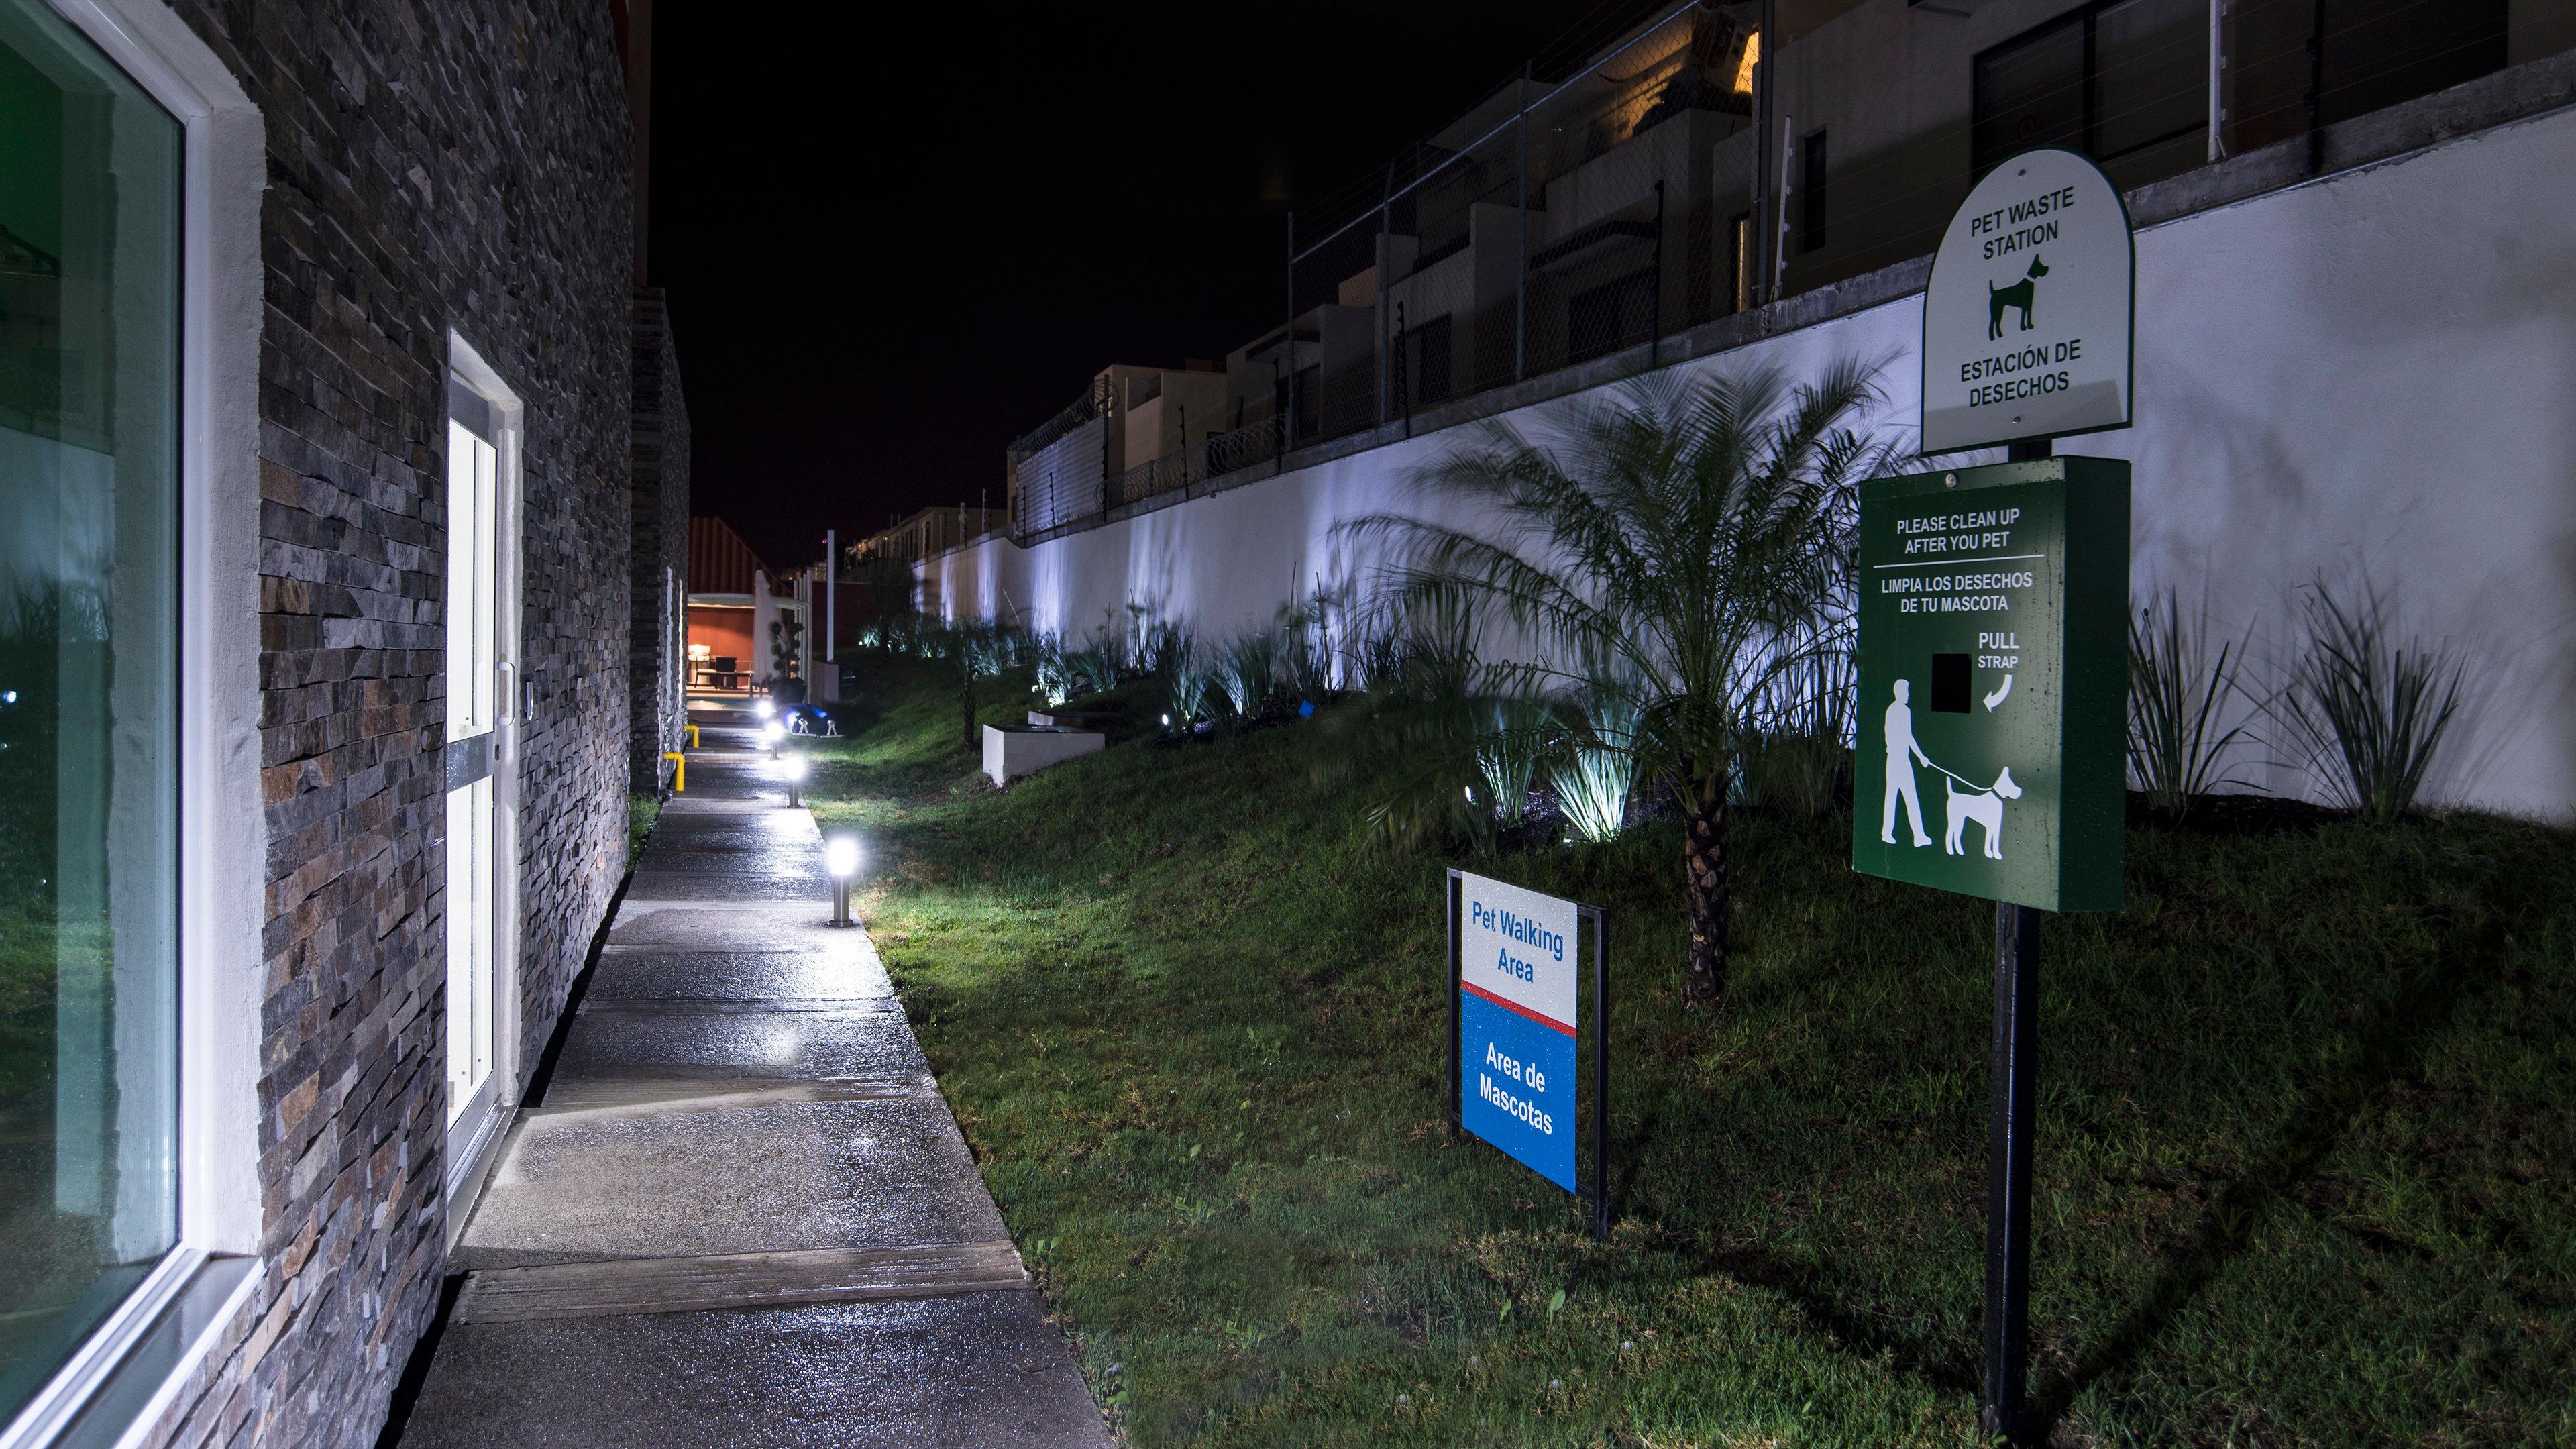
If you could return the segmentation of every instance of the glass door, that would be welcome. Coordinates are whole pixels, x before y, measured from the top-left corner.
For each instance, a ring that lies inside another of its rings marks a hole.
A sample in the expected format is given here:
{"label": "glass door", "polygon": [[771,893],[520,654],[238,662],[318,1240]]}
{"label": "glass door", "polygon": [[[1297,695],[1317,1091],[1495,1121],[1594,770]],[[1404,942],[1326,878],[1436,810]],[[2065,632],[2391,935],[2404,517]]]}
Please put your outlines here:
{"label": "glass door", "polygon": [[508,980],[504,912],[508,903],[502,820],[509,749],[511,642],[502,522],[507,495],[500,410],[460,381],[451,379],[448,441],[446,864],[448,1079],[453,1172],[465,1170],[499,1111],[496,1071]]}

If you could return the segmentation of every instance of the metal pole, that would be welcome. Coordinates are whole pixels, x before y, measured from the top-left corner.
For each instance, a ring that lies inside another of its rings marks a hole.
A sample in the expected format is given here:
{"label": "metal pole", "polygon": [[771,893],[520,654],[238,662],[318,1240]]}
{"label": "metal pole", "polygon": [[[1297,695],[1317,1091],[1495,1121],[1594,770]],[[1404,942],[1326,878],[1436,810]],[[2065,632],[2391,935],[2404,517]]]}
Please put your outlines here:
{"label": "metal pole", "polygon": [[1519,92],[1518,173],[1516,212],[1518,243],[1518,260],[1516,269],[1514,382],[1525,378],[1527,354],[1528,198],[1529,166],[1528,151],[1528,92],[1531,75],[1531,63],[1525,61],[1525,71]]}
{"label": "metal pole", "polygon": [[836,663],[835,647],[837,590],[836,585],[837,555],[836,530],[826,530],[826,626],[825,663]]}
{"label": "metal pole", "polygon": [[1594,1209],[1592,1232],[1597,1240],[1607,1240],[1612,1222],[1607,1194],[1607,1148],[1611,1121],[1609,1088],[1607,1023],[1609,1011],[1608,984],[1602,914],[1597,909],[1585,908],[1593,934],[1594,1070],[1595,1123],[1593,1162]]}
{"label": "metal pole", "polygon": [[1650,367],[1659,365],[1662,324],[1661,305],[1664,286],[1664,238],[1666,183],[1659,177],[1654,186],[1656,202],[1654,246],[1653,250],[1654,288],[1651,311]]}
{"label": "metal pole", "polygon": [[1295,329],[1294,268],[1295,264],[1294,211],[1287,212],[1288,261],[1287,272],[1287,319],[1283,339],[1285,349],[1287,385],[1283,411],[1284,419],[1280,451],[1280,469],[1284,473],[1284,460],[1295,435],[1297,380]]}
{"label": "metal pole", "polygon": [[1378,285],[1377,315],[1380,325],[1378,356],[1378,398],[1377,421],[1382,425],[1387,419],[1390,409],[1391,368],[1389,353],[1389,322],[1388,311],[1392,264],[1391,201],[1394,160],[1390,157],[1385,185],[1382,191],[1381,232],[1376,268]]}
{"label": "metal pole", "polygon": [[1774,191],[1774,212],[1776,219],[1772,239],[1773,272],[1769,282],[1771,299],[1776,300],[1781,296],[1785,270],[1789,228],[1788,205],[1794,188],[1790,178],[1794,157],[1794,116],[1781,116],[1780,176]]}
{"label": "metal pole", "polygon": [[1446,978],[1442,986],[1448,1005],[1447,1062],[1448,1135],[1452,1142],[1460,1140],[1463,1113],[1462,1042],[1458,924],[1461,895],[1460,873],[1453,868],[1448,871],[1445,888],[1447,900],[1444,915],[1447,945],[1444,955]]}
{"label": "metal pole", "polygon": [[[2035,1133],[2037,998],[2041,910],[1998,902],[1996,920],[1996,964],[1991,1064],[1988,1217],[1981,1427],[1985,1433],[2022,1444],[2027,1435],[2032,1157]],[[2013,462],[2052,457],[2053,441],[2042,439],[2009,447]]]}
{"label": "metal pole", "polygon": [[2223,102],[2225,77],[2224,12],[2225,0],[2209,0],[2209,33],[2207,83],[2207,162],[2214,163],[2225,158],[2224,125],[2226,114]]}
{"label": "metal pole", "polygon": [[1762,52],[1756,64],[1756,124],[1753,227],[1756,243],[1754,299],[1757,303],[1773,300],[1768,294],[1772,268],[1773,238],[1769,224],[1770,182],[1769,144],[1773,105],[1773,75],[1776,56],[1776,0],[1764,0],[1758,29]]}
{"label": "metal pole", "polygon": [[2035,1047],[2040,910],[2001,902],[1998,906],[1992,1069],[1982,1428],[1986,1433],[2021,1443],[2026,1435],[2032,1159],[2036,1081]]}

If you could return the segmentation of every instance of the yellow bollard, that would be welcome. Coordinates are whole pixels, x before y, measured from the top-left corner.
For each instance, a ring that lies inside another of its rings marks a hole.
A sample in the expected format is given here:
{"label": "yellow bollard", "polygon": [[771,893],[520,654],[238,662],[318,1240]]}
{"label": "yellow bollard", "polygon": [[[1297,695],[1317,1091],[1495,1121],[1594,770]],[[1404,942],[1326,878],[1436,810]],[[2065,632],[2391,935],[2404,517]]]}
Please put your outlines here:
{"label": "yellow bollard", "polygon": [[686,723],[684,727],[688,737],[689,748],[700,748],[699,726],[694,723]]}
{"label": "yellow bollard", "polygon": [[677,752],[665,752],[661,758],[675,762],[675,773],[673,787],[674,793],[685,792],[685,755]]}

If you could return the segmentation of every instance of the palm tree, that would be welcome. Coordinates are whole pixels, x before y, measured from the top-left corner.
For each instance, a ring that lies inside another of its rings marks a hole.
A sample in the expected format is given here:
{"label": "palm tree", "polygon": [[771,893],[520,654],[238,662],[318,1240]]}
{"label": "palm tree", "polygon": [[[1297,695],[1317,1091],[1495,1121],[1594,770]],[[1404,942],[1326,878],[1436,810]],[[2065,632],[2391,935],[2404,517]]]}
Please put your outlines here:
{"label": "palm tree", "polygon": [[1003,620],[961,618],[939,629],[930,652],[953,666],[960,689],[961,747],[970,754],[982,750],[977,680],[996,676],[1017,664],[1027,649],[1026,633]]}
{"label": "palm tree", "polygon": [[1851,594],[1850,539],[1859,480],[1882,467],[1891,452],[1861,431],[1861,414],[1877,397],[1872,367],[1844,361],[1796,388],[1771,368],[1687,384],[1641,379],[1606,400],[1571,407],[1542,442],[1498,422],[1412,479],[1423,500],[1461,506],[1474,523],[1461,527],[1384,514],[1351,521],[1349,530],[1387,544],[1394,596],[1406,605],[1490,605],[1522,631],[1533,657],[1517,671],[1532,692],[1631,690],[1641,725],[1630,741],[1640,778],[1669,786],[1684,806],[1690,930],[1684,1003],[1691,1010],[1720,1008],[1726,987],[1731,880],[1727,842],[1730,788],[1744,747],[1782,698],[1781,682],[1814,652],[1848,647]]}

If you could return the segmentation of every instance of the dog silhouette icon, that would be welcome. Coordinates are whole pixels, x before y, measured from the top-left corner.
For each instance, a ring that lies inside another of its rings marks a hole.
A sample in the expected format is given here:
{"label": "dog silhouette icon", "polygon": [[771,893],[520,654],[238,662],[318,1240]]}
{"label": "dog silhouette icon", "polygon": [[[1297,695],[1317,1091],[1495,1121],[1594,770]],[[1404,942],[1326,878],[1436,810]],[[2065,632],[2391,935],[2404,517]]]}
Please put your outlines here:
{"label": "dog silhouette icon", "polygon": [[1990,317],[1989,340],[2000,340],[2003,332],[2003,317],[2007,309],[2017,308],[2020,312],[2020,331],[2033,330],[2032,307],[2036,280],[2047,275],[2049,271],[2041,257],[2035,254],[2032,264],[2021,281],[1999,289],[1989,279],[1990,301]]}
{"label": "dog silhouette icon", "polygon": [[2004,800],[2021,798],[2023,791],[2006,767],[1992,786],[1979,790],[1972,786],[1963,793],[1955,776],[1947,780],[1947,827],[1944,843],[1947,854],[1964,855],[1964,829],[1972,819],[1984,828],[1984,854],[1988,859],[2001,860],[2000,833],[2004,815]]}

